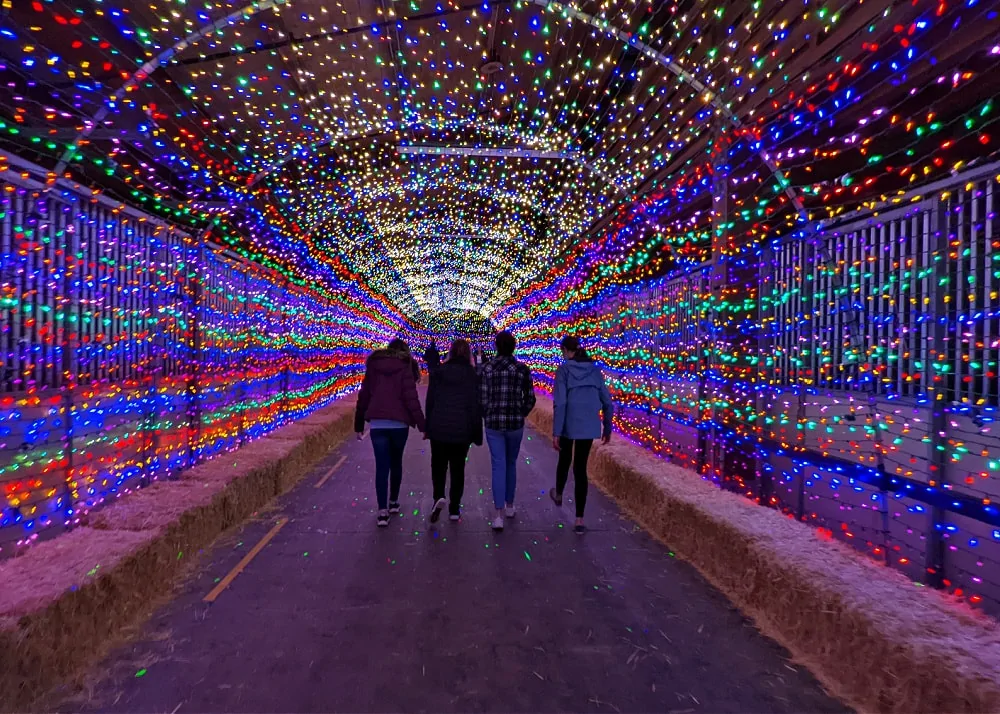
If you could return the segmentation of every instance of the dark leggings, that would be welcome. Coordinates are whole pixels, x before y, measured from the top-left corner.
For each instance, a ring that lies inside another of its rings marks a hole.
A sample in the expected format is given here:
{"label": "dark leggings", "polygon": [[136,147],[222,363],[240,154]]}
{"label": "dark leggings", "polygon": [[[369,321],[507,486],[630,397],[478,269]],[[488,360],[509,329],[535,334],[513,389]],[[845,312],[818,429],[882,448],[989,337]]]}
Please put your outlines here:
{"label": "dark leggings", "polygon": [[560,448],[557,469],[556,493],[561,497],[567,482],[571,463],[573,467],[575,486],[574,493],[577,518],[583,518],[586,503],[588,488],[587,464],[593,441],[592,439],[572,440],[561,436],[559,440]]}
{"label": "dark leggings", "polygon": [[449,513],[455,515],[459,515],[461,501],[464,491],[466,459],[471,445],[467,443],[450,443],[431,440],[431,465],[433,489],[433,497],[435,501],[444,498],[448,468],[451,472],[451,479]]}

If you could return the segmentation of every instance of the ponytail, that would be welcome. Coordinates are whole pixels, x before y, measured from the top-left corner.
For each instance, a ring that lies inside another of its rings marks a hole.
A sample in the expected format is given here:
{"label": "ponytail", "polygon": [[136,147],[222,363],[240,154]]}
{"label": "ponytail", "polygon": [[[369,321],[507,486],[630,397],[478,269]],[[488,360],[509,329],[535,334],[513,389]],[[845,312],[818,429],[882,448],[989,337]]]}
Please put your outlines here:
{"label": "ponytail", "polygon": [[582,362],[591,362],[592,360],[584,348],[582,348],[578,337],[571,335],[567,335],[560,341],[560,347],[565,350],[574,352],[573,361]]}

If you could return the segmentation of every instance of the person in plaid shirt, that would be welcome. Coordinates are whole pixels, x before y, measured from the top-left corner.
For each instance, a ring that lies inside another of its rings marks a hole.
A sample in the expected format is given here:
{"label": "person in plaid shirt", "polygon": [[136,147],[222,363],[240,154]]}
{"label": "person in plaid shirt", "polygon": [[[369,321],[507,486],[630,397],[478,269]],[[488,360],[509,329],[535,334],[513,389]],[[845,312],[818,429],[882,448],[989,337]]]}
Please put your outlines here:
{"label": "person in plaid shirt", "polygon": [[511,333],[505,331],[496,335],[495,344],[497,357],[480,367],[480,400],[485,426],[485,437],[490,450],[492,473],[492,489],[496,515],[492,524],[493,530],[502,531],[504,527],[504,517],[513,518],[515,514],[514,502],[517,459],[523,435],[525,418],[534,408],[536,401],[531,374],[528,367],[513,357],[516,341]]}

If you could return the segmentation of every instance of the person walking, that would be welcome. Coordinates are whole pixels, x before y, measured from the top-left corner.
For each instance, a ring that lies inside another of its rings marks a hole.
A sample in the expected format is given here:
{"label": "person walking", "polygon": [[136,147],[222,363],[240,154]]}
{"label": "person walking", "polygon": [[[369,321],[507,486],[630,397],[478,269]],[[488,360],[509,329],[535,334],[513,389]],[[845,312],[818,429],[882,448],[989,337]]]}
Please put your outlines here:
{"label": "person walking", "polygon": [[528,367],[513,357],[517,342],[510,332],[499,332],[495,339],[497,357],[480,368],[480,402],[485,424],[485,437],[490,450],[492,477],[492,492],[496,514],[492,524],[493,530],[502,531],[504,527],[504,517],[513,518],[515,514],[514,499],[516,487],[516,466],[524,429],[525,419],[535,406],[536,401],[531,374]]}
{"label": "person walking", "polygon": [[440,365],[441,361],[439,352],[434,341],[431,341],[424,354],[425,362],[429,373]]}
{"label": "person walking", "polygon": [[[478,384],[476,370],[472,365],[469,342],[463,339],[457,339],[452,342],[446,361],[430,374],[426,405],[426,427],[425,438],[430,440],[433,495],[433,505],[429,519],[432,524],[437,522],[446,504],[449,509],[449,519],[459,521],[461,501],[464,490],[466,460],[471,444],[483,445],[483,427],[478,395]],[[449,501],[445,501],[445,487],[449,468],[451,475]]]}
{"label": "person walking", "polygon": [[610,441],[614,407],[601,371],[581,346],[578,337],[566,335],[560,343],[564,360],[556,372],[554,394],[553,433],[553,446],[559,453],[556,471],[556,487],[549,492],[550,497],[557,506],[561,506],[571,464],[573,468],[576,518],[574,529],[578,534],[586,531],[583,521],[588,489],[587,464],[594,439],[599,438],[605,445]]}
{"label": "person walking", "polygon": [[409,428],[413,426],[425,431],[425,421],[416,388],[419,369],[405,342],[398,338],[391,341],[385,349],[377,350],[368,357],[364,377],[357,401],[354,427],[359,441],[364,437],[365,423],[369,421],[371,439],[375,457],[375,482],[378,505],[377,524],[380,528],[388,526],[390,513],[400,513],[399,494],[402,478],[402,461]]}

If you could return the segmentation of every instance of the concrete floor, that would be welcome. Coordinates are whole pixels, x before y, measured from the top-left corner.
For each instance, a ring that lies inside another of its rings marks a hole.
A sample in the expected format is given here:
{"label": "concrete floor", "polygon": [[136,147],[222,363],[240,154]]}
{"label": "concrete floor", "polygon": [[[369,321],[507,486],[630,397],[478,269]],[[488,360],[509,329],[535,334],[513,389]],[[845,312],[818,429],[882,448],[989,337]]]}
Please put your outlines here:
{"label": "concrete floor", "polygon": [[[555,453],[547,440],[534,433],[526,436],[519,467],[518,517],[499,535],[490,530],[489,456],[485,445],[470,452],[463,521],[427,527],[430,498],[429,447],[411,430],[403,486],[403,512],[388,529],[376,530],[371,442],[351,440],[325,458],[299,487],[278,501],[277,508],[219,542],[170,604],[159,610],[134,643],[114,653],[95,673],[92,693],[66,701],[61,710],[127,712],[843,712],[803,668],[789,663],[786,651],[764,637],[692,569],[621,516],[614,505],[592,488],[585,536],[572,533],[572,498],[558,510],[546,496],[554,480]],[[281,515],[291,520],[211,606],[201,600],[263,536]],[[343,455],[347,459],[320,489],[313,486]]]}

